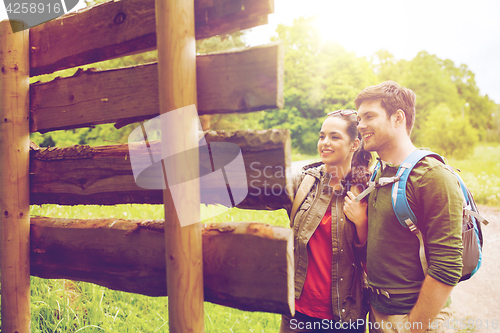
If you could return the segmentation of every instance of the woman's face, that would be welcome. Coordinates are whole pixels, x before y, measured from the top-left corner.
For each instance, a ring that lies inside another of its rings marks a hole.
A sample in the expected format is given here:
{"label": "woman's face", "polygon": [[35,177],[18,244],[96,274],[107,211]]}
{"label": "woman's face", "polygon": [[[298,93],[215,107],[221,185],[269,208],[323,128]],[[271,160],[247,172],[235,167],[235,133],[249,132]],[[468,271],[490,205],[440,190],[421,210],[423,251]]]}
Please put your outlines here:
{"label": "woman's face", "polygon": [[[359,139],[351,140],[347,132],[348,122],[340,117],[327,117],[323,123],[319,134],[318,147],[318,152],[323,163],[328,166],[333,166],[350,168],[352,156],[353,152],[359,147]],[[342,171],[347,172],[347,169]]]}

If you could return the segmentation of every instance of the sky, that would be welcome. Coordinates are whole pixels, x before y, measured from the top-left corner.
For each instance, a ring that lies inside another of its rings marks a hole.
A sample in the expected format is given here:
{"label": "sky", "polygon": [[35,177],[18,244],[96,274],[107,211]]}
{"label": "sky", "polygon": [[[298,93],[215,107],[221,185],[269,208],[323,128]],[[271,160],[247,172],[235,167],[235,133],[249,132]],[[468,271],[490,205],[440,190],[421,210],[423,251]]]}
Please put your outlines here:
{"label": "sky", "polygon": [[270,15],[267,25],[251,29],[246,41],[251,45],[265,44],[273,34],[278,24],[293,25],[293,19],[302,16],[317,16],[319,27],[323,33],[323,37],[338,42],[346,48],[359,56],[369,56],[381,49],[386,49],[398,59],[412,60],[422,49],[442,59],[450,59],[458,66],[464,63],[475,75],[476,83],[482,95],[487,95],[497,103],[500,103],[500,0],[415,0],[411,1],[401,0],[275,0],[275,13]]}
{"label": "sky", "polygon": [[[410,60],[423,50],[442,59],[451,59],[456,65],[465,64],[475,75],[475,79],[482,95],[487,95],[498,104],[500,101],[500,1],[495,0],[337,0],[275,0],[275,13],[270,15],[268,25],[251,29],[247,36],[247,42],[253,46],[267,43],[274,34],[278,24],[292,25],[294,19],[301,16],[317,16],[319,26],[325,38],[336,41],[359,56],[369,56],[381,49],[386,49],[398,59]],[[7,18],[4,6],[0,5],[0,21]],[[83,0],[79,4],[84,5]]]}

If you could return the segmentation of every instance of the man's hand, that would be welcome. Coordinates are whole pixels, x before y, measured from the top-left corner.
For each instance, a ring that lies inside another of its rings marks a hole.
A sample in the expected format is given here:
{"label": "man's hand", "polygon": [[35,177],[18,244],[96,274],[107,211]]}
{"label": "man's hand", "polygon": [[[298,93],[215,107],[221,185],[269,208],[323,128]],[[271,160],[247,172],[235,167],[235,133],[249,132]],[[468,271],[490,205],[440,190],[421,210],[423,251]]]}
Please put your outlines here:
{"label": "man's hand", "polygon": [[453,287],[438,281],[430,276],[428,274],[424,280],[417,302],[408,316],[409,322],[418,324],[412,324],[411,329],[411,333],[419,333],[424,332],[433,321],[444,306],[451,293]]}

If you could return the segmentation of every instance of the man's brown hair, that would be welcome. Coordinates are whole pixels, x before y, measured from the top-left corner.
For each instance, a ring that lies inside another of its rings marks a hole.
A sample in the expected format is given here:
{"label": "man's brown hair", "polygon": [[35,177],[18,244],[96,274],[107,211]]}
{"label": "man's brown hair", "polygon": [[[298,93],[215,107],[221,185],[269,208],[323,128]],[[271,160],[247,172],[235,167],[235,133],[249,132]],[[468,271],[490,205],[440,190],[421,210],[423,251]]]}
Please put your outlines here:
{"label": "man's brown hair", "polygon": [[405,113],[406,119],[406,125],[407,133],[410,134],[415,122],[415,110],[416,96],[414,92],[408,88],[402,87],[397,83],[393,81],[385,81],[383,83],[365,88],[358,94],[354,101],[357,109],[358,109],[363,102],[368,101],[380,101],[381,107],[385,109],[388,118],[400,108]]}

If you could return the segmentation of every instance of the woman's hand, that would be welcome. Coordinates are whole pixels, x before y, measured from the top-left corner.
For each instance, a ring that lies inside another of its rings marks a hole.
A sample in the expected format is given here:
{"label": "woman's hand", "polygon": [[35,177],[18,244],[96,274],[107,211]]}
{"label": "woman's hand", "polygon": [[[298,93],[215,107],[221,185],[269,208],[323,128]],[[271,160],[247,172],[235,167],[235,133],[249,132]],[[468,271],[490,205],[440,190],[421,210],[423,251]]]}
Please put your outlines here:
{"label": "woman's hand", "polygon": [[367,237],[368,220],[367,213],[367,202],[364,200],[357,202],[354,200],[356,196],[352,192],[348,191],[344,201],[344,205],[343,209],[346,216],[355,224],[357,232],[358,237],[360,244],[365,244]]}

